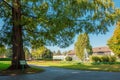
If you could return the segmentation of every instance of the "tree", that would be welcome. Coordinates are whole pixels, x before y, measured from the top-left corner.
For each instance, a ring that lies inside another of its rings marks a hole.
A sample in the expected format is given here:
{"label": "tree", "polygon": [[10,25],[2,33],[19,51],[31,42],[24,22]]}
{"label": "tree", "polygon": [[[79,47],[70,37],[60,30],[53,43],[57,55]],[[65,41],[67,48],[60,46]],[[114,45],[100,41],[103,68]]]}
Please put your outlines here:
{"label": "tree", "polygon": [[32,56],[36,59],[52,59],[53,55],[53,53],[48,49],[44,46],[41,47],[33,50],[32,51]]}
{"label": "tree", "polygon": [[115,30],[112,37],[108,40],[108,45],[111,50],[119,57],[120,57],[120,22],[118,22],[116,26]]}
{"label": "tree", "polygon": [[90,35],[86,34],[87,39],[86,46],[86,50],[89,55],[92,55],[93,51],[92,52],[92,47],[90,43],[89,36]]}
{"label": "tree", "polygon": [[43,54],[42,52],[42,59],[45,60],[52,60],[53,58],[53,53],[48,49],[47,48]]}
{"label": "tree", "polygon": [[56,54],[59,55],[61,55],[61,51],[59,49]]}
{"label": "tree", "polygon": [[32,54],[31,54],[29,49],[26,47],[24,47],[25,57],[25,59],[30,60],[32,59]]}
{"label": "tree", "polygon": [[11,48],[7,48],[6,51],[6,57],[11,58],[12,58],[12,49]]}
{"label": "tree", "polygon": [[84,60],[84,54],[85,56],[84,52],[85,54],[84,50],[86,49],[89,55],[90,53],[91,55],[91,50],[92,50],[89,40],[88,34],[86,33],[82,34],[81,33],[78,37],[77,42],[75,44],[75,52],[78,57],[82,60]]}
{"label": "tree", "polygon": [[[65,47],[70,45],[74,40],[74,36],[80,32],[95,33],[104,33],[108,31],[108,26],[113,25],[115,21],[116,14],[115,14],[112,0],[105,0],[107,1],[99,0],[28,0],[0,0],[0,16],[1,20],[5,23],[0,27],[0,41],[5,44],[12,46],[12,50],[13,54],[12,59],[12,63],[9,69],[21,69],[22,67],[20,64],[20,60],[25,60],[25,54],[23,48],[26,45],[30,47],[37,47],[45,45],[56,45],[60,47]],[[26,63],[25,68],[28,68],[28,65]]]}
{"label": "tree", "polygon": [[4,58],[6,54],[6,50],[4,45],[0,45],[0,55],[3,59]]}
{"label": "tree", "polygon": [[40,47],[36,49],[37,48],[33,49],[32,50],[32,57],[36,58],[34,59],[38,59],[42,58],[41,55],[45,52],[46,48],[47,47],[43,46],[41,47]]}

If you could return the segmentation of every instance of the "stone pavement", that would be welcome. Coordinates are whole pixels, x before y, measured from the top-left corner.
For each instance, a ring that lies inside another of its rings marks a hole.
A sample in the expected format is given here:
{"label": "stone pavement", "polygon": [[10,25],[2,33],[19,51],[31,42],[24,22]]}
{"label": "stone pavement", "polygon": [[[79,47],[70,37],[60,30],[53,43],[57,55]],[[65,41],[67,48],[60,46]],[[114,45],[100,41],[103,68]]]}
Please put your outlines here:
{"label": "stone pavement", "polygon": [[47,67],[41,67],[45,69],[45,72],[33,74],[20,75],[14,76],[0,76],[0,80],[120,80],[120,72],[105,72],[89,71],[83,71],[77,70],[63,69],[59,68]]}

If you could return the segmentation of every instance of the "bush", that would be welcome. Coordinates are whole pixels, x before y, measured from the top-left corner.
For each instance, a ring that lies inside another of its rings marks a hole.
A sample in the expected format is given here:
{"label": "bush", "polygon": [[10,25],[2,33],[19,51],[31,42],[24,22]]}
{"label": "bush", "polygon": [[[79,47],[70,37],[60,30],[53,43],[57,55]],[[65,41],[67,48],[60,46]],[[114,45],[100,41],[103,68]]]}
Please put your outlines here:
{"label": "bush", "polygon": [[0,58],[0,61],[11,61],[11,58]]}
{"label": "bush", "polygon": [[116,62],[117,58],[114,56],[110,56],[110,62]]}
{"label": "bush", "polygon": [[111,63],[112,61],[112,63],[115,62],[116,62],[117,58],[114,56],[110,56],[104,55],[102,56],[92,56],[91,58],[93,62],[98,63],[100,62],[105,63]]}
{"label": "bush", "polygon": [[100,56],[92,56],[91,58],[93,62],[101,62],[101,60]]}
{"label": "bush", "polygon": [[67,56],[65,59],[67,61],[72,61],[72,57]]}
{"label": "bush", "polygon": [[109,56],[102,56],[101,59],[102,61],[100,62],[110,62],[110,60]]}

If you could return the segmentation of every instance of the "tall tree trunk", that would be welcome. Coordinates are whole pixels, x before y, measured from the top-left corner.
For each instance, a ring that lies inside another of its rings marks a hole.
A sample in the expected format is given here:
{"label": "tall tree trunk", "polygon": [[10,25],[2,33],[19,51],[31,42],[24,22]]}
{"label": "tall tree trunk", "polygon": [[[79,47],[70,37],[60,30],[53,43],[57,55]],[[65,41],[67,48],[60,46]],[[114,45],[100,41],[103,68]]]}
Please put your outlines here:
{"label": "tall tree trunk", "polygon": [[[22,65],[20,65],[20,60],[25,60],[25,54],[23,48],[23,44],[22,33],[21,18],[21,9],[20,0],[11,0],[13,1],[12,4],[13,2],[12,15],[13,24],[12,33],[12,48],[13,54],[12,59],[12,63],[10,67],[7,69],[11,69],[16,70],[14,69],[18,70],[16,69],[22,69]],[[28,67],[27,63],[24,67],[24,68],[28,68]]]}

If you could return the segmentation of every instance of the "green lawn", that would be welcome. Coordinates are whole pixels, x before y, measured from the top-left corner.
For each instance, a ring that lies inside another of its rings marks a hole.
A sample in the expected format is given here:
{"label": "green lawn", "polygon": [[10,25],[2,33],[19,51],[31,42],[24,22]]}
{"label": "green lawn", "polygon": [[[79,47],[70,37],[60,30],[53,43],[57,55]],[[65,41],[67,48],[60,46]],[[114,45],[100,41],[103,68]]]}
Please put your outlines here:
{"label": "green lawn", "polygon": [[54,67],[65,68],[70,69],[85,70],[100,71],[104,71],[115,72],[120,72],[120,64],[95,64],[87,63],[85,64],[77,62],[72,62],[58,61],[31,61],[27,63],[32,64],[33,64],[41,66],[41,65],[46,66]]}
{"label": "green lawn", "polygon": [[[99,71],[103,71],[116,72],[120,72],[120,64],[93,64],[89,63],[83,64],[84,63],[75,62],[71,61],[73,62],[59,61],[28,61],[28,64],[33,64],[41,66],[41,65],[44,66],[57,67],[70,69],[85,70]],[[8,68],[11,62],[9,61],[0,61],[0,71],[5,69]]]}
{"label": "green lawn", "polygon": [[25,74],[36,73],[45,71],[44,70],[44,69],[33,67],[33,66],[24,70],[25,71],[17,70],[11,70],[13,71],[9,70],[5,70],[10,66],[11,62],[9,61],[0,61],[0,73],[4,75],[12,75]]}
{"label": "green lawn", "polygon": [[11,62],[9,61],[0,61],[0,71],[3,70],[4,70],[10,66]]}

